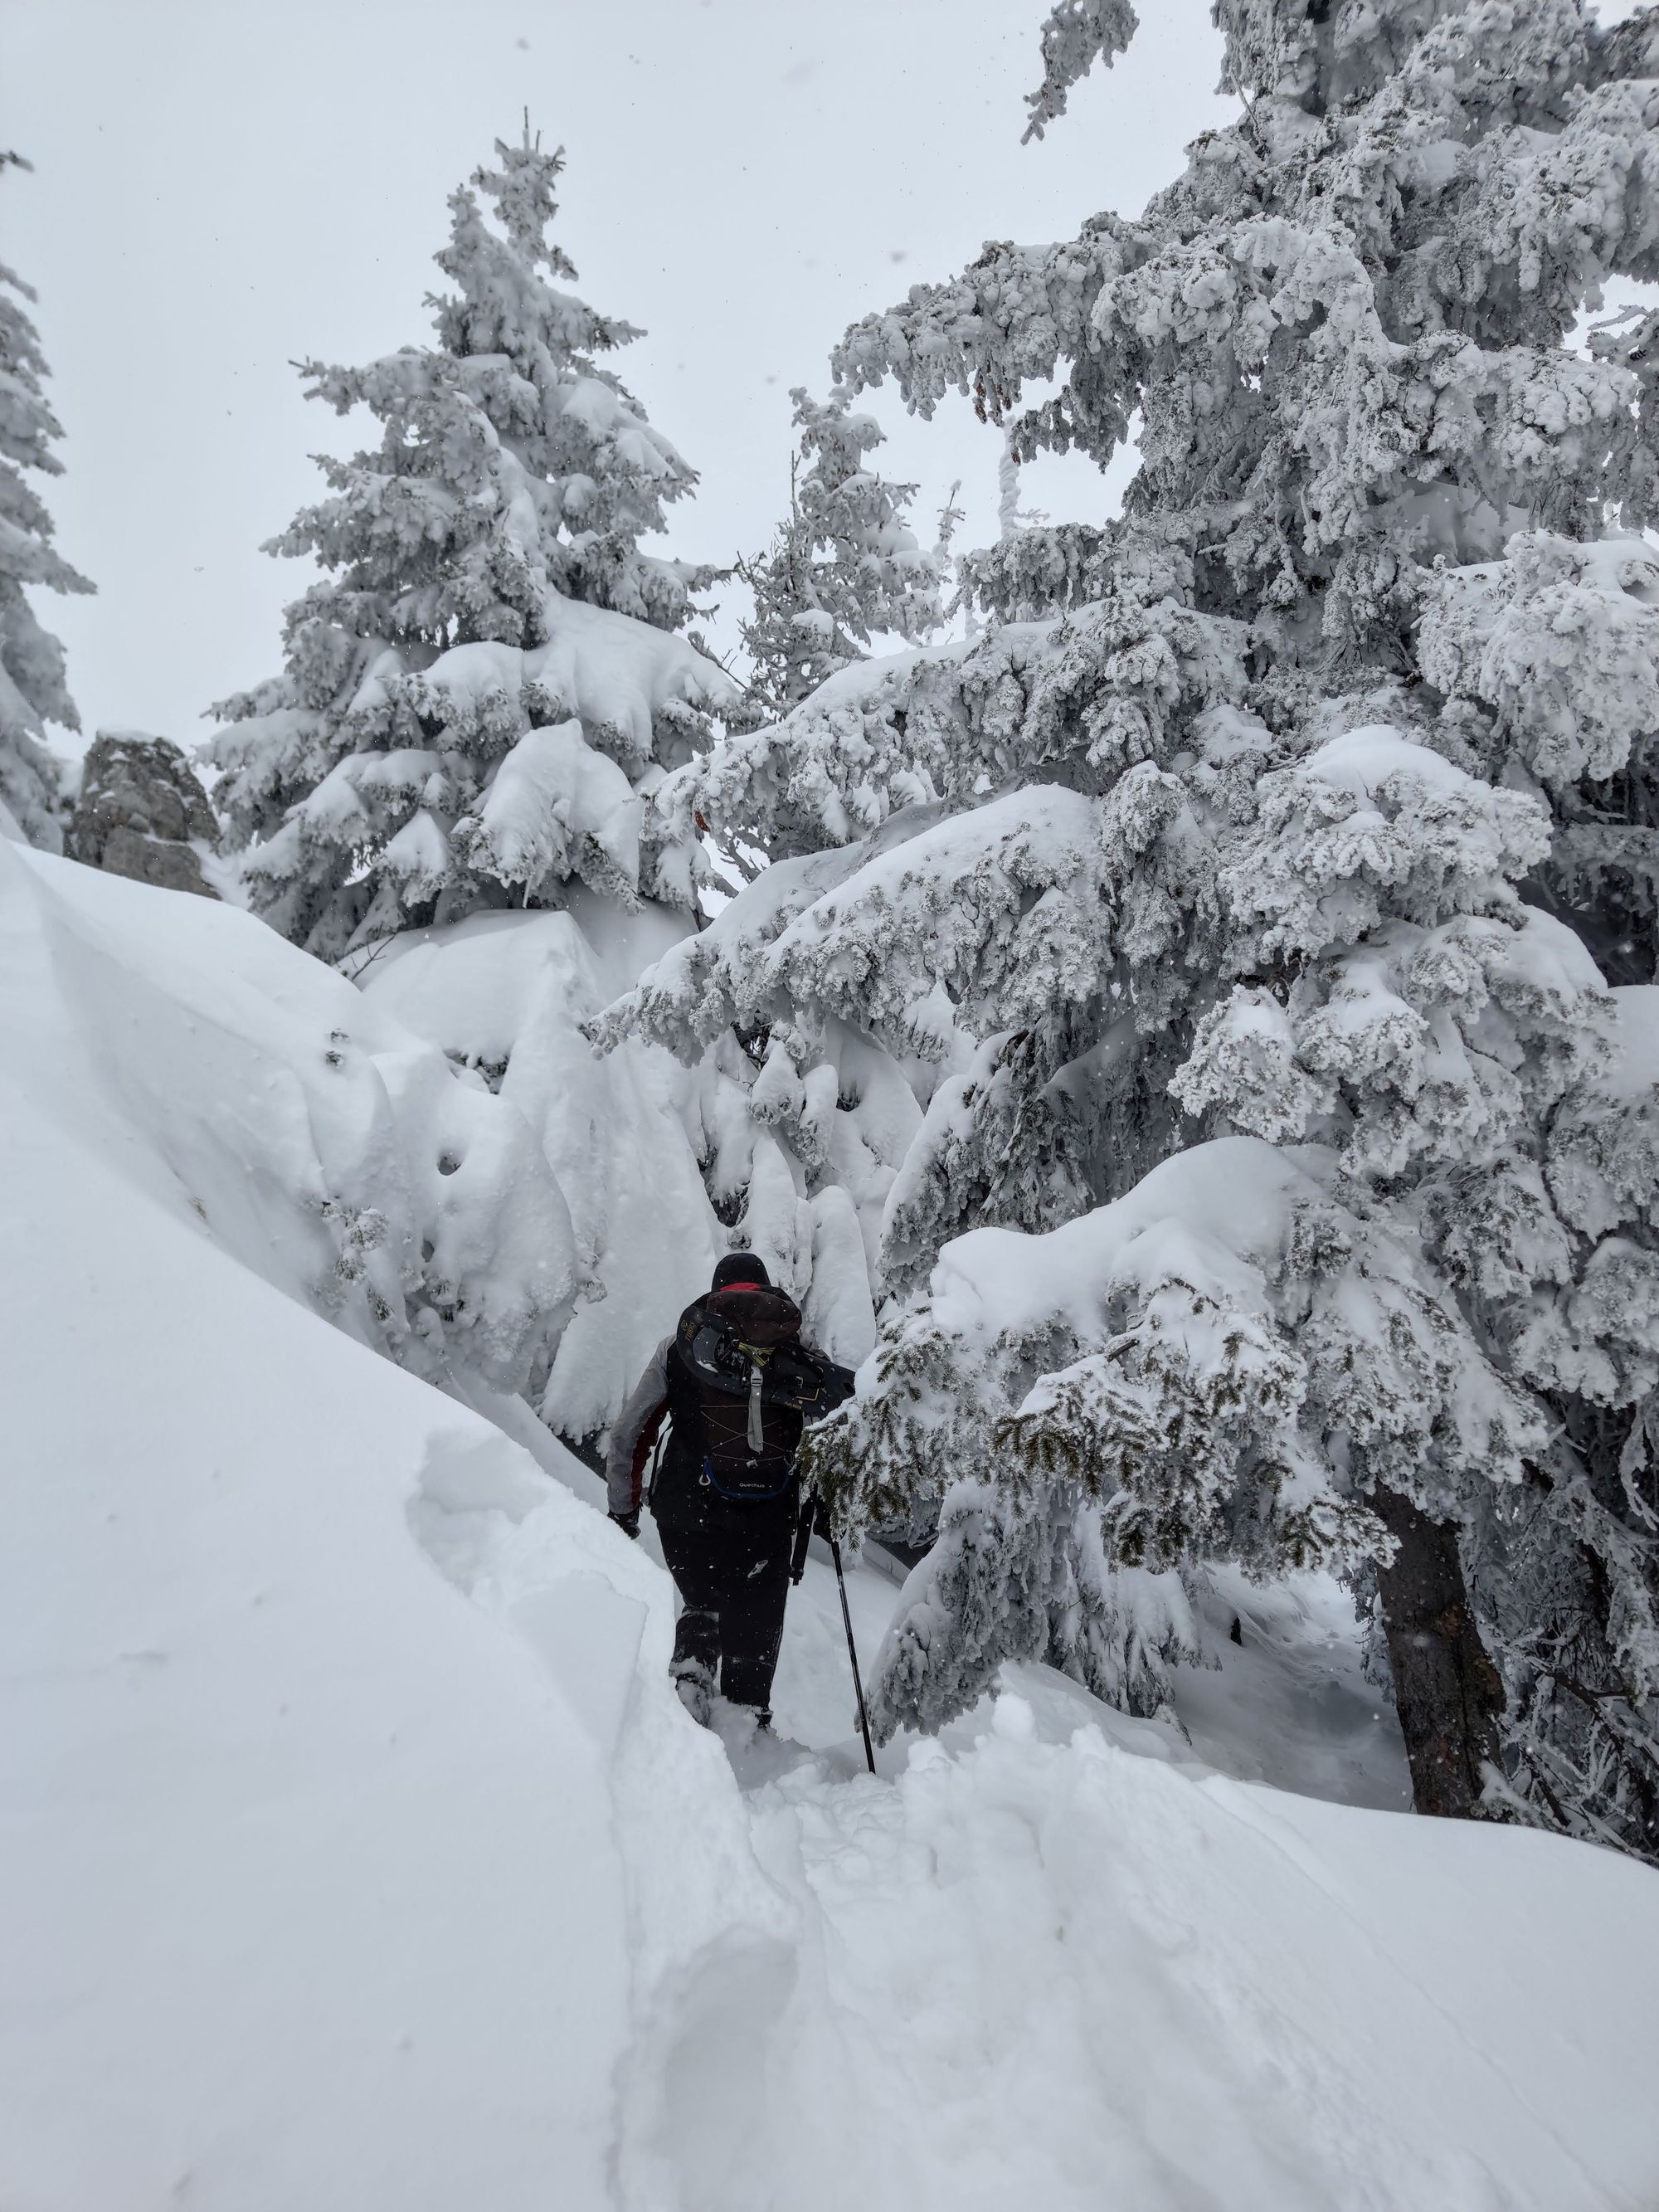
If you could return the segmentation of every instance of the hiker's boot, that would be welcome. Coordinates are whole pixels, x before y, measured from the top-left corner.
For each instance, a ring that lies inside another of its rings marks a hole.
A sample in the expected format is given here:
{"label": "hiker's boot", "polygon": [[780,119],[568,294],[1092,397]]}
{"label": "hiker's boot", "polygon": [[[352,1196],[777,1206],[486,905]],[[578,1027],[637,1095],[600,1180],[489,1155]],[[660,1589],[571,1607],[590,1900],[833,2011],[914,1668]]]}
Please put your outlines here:
{"label": "hiker's boot", "polygon": [[699,1725],[707,1728],[710,1724],[714,1686],[714,1671],[706,1662],[693,1657],[677,1658],[671,1668],[671,1677],[682,1704]]}

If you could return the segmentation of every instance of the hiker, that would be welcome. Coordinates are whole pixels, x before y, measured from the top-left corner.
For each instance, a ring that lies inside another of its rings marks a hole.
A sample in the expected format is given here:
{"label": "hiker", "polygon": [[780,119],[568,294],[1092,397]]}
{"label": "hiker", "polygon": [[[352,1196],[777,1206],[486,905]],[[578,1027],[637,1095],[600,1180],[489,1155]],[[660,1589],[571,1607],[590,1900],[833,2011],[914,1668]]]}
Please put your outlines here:
{"label": "hiker", "polygon": [[638,1538],[644,1469],[665,1415],[671,1430],[648,1498],[665,1557],[683,1601],[671,1668],[683,1703],[707,1726],[716,1686],[730,1703],[753,1710],[758,1727],[769,1728],[771,1686],[780,1649],[800,1503],[795,1462],[805,1418],[830,1410],[852,1391],[853,1376],[801,1342],[799,1309],[770,1282],[764,1264],[752,1253],[739,1251],[717,1263],[710,1291],[684,1310],[672,1336],[660,1343],[611,1432],[606,1462],[609,1516],[631,1537]]}

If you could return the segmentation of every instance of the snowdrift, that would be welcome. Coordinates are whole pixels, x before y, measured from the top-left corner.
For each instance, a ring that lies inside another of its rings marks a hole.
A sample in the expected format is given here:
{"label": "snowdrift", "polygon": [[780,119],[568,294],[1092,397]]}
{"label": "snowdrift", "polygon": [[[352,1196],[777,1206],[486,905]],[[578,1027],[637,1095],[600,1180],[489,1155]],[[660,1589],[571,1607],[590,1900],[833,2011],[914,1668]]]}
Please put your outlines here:
{"label": "snowdrift", "polygon": [[247,915],[220,908],[201,919],[176,895],[132,907],[122,878],[67,864],[47,875],[24,848],[9,843],[0,857],[0,952],[8,1011],[3,1036],[8,1067],[66,1133],[114,1159],[159,1203],[289,1294],[325,1309],[356,1335],[433,1376],[465,1369],[488,1386],[511,1391],[544,1373],[582,1279],[568,1209],[538,1136],[515,1107],[459,1074],[441,1051],[380,1013],[340,975],[289,947]]}
{"label": "snowdrift", "polygon": [[[796,1732],[818,1735],[819,1753],[751,1790],[668,1695],[666,1579],[591,1508],[591,1479],[549,1447],[546,1464],[310,1307],[303,1279],[227,1206],[191,1206],[177,1139],[236,1128],[251,1189],[283,1187],[247,1110],[248,1066],[178,1045],[251,988],[248,960],[306,1037],[334,1024],[340,982],[237,915],[0,846],[6,1540],[0,1564],[0,1886],[8,1920],[0,1998],[0,2198],[11,2212],[1002,2212],[1016,2203],[1160,2212],[1637,2212],[1657,2200],[1659,1880],[1616,1856],[1534,1834],[1420,1822],[1224,1779],[1161,1727],[1123,1721],[1036,1669],[939,1742],[893,1747],[877,1780],[855,1772],[832,1680],[828,1592],[811,1582],[791,1617]],[[70,943],[129,947],[145,992],[136,1024],[83,991]],[[854,1592],[866,1638],[882,1602],[868,1576]]]}
{"label": "snowdrift", "polygon": [[562,912],[481,912],[452,926],[403,933],[362,974],[368,1004],[488,1079],[535,1132],[569,1204],[576,1241],[592,1281],[562,1336],[540,1410],[563,1434],[584,1437],[608,1426],[683,1307],[704,1287],[726,1237],[708,1201],[690,1132],[699,1122],[698,1078],[659,1047],[634,1042],[601,1061],[579,1028],[688,932],[684,918],[647,903],[630,915],[576,887]]}

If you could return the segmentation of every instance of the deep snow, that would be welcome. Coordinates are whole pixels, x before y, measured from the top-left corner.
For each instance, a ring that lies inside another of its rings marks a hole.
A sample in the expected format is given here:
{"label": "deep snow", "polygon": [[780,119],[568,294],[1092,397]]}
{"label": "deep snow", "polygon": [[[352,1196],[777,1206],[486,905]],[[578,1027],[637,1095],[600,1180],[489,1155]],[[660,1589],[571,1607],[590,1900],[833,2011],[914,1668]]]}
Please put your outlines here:
{"label": "deep snow", "polygon": [[[666,1689],[671,1595],[660,1568],[595,1511],[596,1481],[540,1436],[536,1455],[322,1318],[283,1243],[295,1159],[241,1155],[258,1206],[200,1210],[179,1173],[179,1133],[261,1142],[246,1062],[180,1049],[256,963],[302,1034],[329,1028],[340,982],[241,915],[77,869],[0,844],[0,1079],[7,1142],[0,1715],[0,2199],[10,2212],[1002,2212],[1014,2203],[1156,2212],[1645,2212],[1658,2200],[1659,1879],[1635,1863],[1560,1839],[1362,1810],[1398,1796],[1398,1753],[1322,1584],[1289,1601],[1220,1587],[1211,1604],[1227,1670],[1182,1681],[1192,1739],[1114,1715],[1044,1669],[1012,1670],[1000,1697],[935,1742],[890,1747],[878,1780],[860,1772],[832,1584],[816,1563],[792,1610],[778,1706],[784,1731],[815,1748],[770,1780],[687,1719]],[[146,994],[136,1034],[81,991],[69,949],[82,929],[124,949]],[[897,1594],[867,1569],[853,1589],[866,1658]],[[1225,1729],[1234,1765],[1322,1793],[1303,1796],[1216,1771]]]}

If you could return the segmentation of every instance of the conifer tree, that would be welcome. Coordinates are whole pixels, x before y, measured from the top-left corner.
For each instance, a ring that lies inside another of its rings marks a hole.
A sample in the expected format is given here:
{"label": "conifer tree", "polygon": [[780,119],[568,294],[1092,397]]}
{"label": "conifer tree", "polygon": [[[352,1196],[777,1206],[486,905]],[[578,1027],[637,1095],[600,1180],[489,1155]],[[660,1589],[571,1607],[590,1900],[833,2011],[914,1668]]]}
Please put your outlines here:
{"label": "conifer tree", "polygon": [[[852,389],[890,375],[925,416],[955,386],[1024,458],[1077,449],[1104,465],[1140,413],[1139,467],[1116,523],[1022,531],[967,565],[990,630],[958,649],[878,665],[666,781],[656,806],[787,855],[611,1017],[690,1052],[726,1023],[781,1041],[833,1176],[854,1049],[904,1082],[921,1120],[891,1169],[874,1243],[882,1337],[864,1389],[814,1446],[849,1525],[932,1504],[942,1530],[934,1568],[878,1668],[885,1722],[933,1725],[982,1688],[1000,1656],[1045,1656],[1146,1711],[1188,1634],[1176,1591],[1120,1577],[1369,1555],[1420,1808],[1515,1812],[1651,1853],[1659,1848],[1659,1506],[1652,1443],[1659,1265],[1651,1199],[1659,1040],[1652,984],[1655,572],[1639,540],[1604,535],[1608,511],[1644,521],[1656,464],[1644,322],[1574,351],[1568,333],[1609,278],[1659,276],[1655,35],[1647,15],[1607,31],[1577,0],[1217,0],[1237,123],[1205,136],[1138,222],[1103,215],[1059,246],[991,245],[969,269],[849,331],[834,363]],[[1120,0],[1064,0],[1049,18],[1034,130],[1134,27]],[[1227,1185],[1201,1182],[1202,1158],[1248,1140]]]}
{"label": "conifer tree", "polygon": [[710,734],[709,714],[736,696],[723,672],[678,635],[709,575],[641,550],[696,478],[605,362],[637,331],[592,309],[566,287],[576,271],[548,232],[563,155],[533,143],[526,135],[451,197],[451,239],[436,259],[453,289],[432,300],[437,340],[354,369],[306,362],[309,392],[345,415],[363,405],[382,427],[378,447],[320,463],[331,489],[266,550],[315,556],[325,574],[287,611],[283,673],[216,709],[228,722],[212,749],[225,774],[218,802],[243,843],[255,906],[283,933],[332,960],[414,924],[451,921],[479,907],[558,905],[572,880],[629,904],[649,896],[691,910],[705,864],[694,837],[668,848],[642,834],[641,791]]}
{"label": "conifer tree", "polygon": [[887,482],[864,465],[884,437],[872,415],[852,411],[848,392],[839,387],[822,404],[799,386],[791,391],[800,451],[792,462],[790,511],[767,554],[738,567],[753,592],[754,608],[741,633],[751,666],[750,690],[758,710],[771,720],[781,718],[837,671],[866,657],[873,634],[919,641],[941,626],[939,566],[919,546],[906,518],[916,486]]}
{"label": "conifer tree", "polygon": [[350,974],[405,1027],[442,1048],[469,1084],[498,1091],[527,1119],[567,1201],[585,1291],[534,1390],[542,1417],[576,1444],[605,1431],[654,1345],[708,1273],[745,1201],[753,1148],[723,1142],[739,1092],[725,1064],[749,1065],[737,1044],[689,1072],[641,1047],[596,1065],[579,1027],[660,951],[694,930],[708,862],[691,816],[672,830],[647,805],[656,784],[705,744],[741,694],[684,629],[708,570],[687,568],[646,548],[696,477],[608,365],[634,331],[575,296],[572,264],[548,234],[562,160],[526,133],[453,196],[434,340],[355,369],[307,364],[310,392],[343,412],[367,408],[379,442],[325,468],[328,495],[299,515],[272,550],[314,556],[324,574],[287,611],[283,672],[224,706],[216,799],[243,853],[253,905],[275,928]]}
{"label": "conifer tree", "polygon": [[[52,517],[24,471],[56,476],[63,468],[52,447],[64,434],[44,396],[43,380],[48,372],[35,326],[20,301],[33,302],[38,295],[15,272],[0,264],[0,802],[30,842],[55,852],[62,849],[58,769],[45,744],[45,723],[78,730],[78,714],[66,687],[64,651],[58,639],[40,625],[25,591],[34,585],[61,593],[90,592],[94,587],[56,552]],[[0,169],[32,167],[16,153],[0,152]]]}

